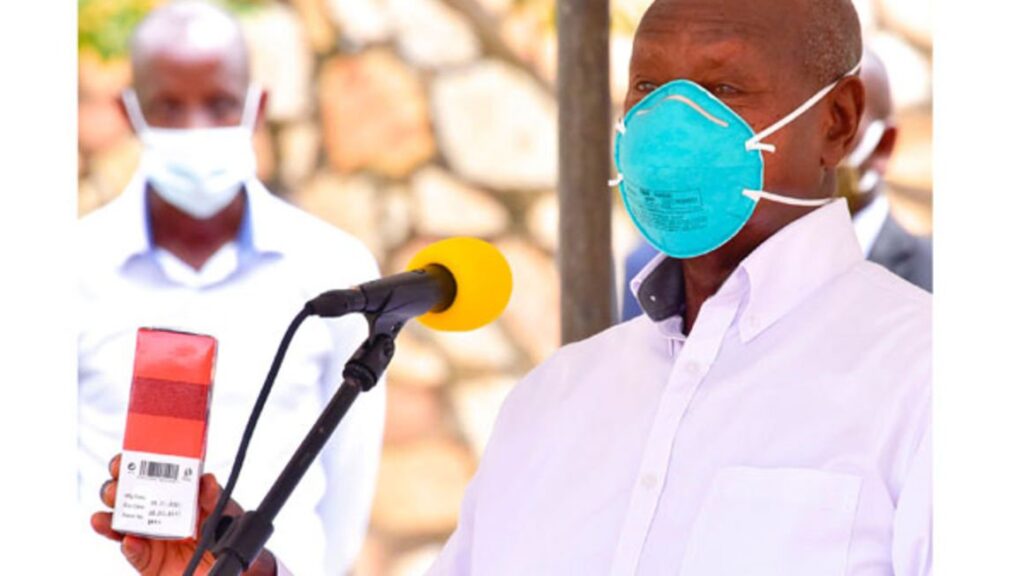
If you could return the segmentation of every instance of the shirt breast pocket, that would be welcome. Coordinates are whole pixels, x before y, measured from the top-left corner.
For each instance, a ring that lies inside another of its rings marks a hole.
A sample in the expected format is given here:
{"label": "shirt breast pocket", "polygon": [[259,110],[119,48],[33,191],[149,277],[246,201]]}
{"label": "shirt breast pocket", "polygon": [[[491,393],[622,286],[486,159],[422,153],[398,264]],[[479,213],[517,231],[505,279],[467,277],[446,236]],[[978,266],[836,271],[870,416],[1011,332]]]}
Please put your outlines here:
{"label": "shirt breast pocket", "polygon": [[861,478],[851,475],[805,469],[767,469],[744,467],[728,467],[719,471],[696,519],[682,564],[680,576],[840,576],[846,573],[846,559],[859,497]]}

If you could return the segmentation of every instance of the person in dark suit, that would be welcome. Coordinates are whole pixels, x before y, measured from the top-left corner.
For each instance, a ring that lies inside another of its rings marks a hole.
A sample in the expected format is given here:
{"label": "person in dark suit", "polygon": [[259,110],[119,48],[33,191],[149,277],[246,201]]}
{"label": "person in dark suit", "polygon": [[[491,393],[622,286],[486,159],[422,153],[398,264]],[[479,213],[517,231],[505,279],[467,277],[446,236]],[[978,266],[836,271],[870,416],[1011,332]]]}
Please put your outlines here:
{"label": "person in dark suit", "polygon": [[932,288],[932,239],[911,235],[892,216],[885,193],[884,175],[898,136],[898,128],[893,121],[893,108],[888,75],[882,61],[872,51],[866,51],[861,73],[866,91],[866,107],[861,125],[858,144],[848,157],[838,172],[839,194],[848,200],[858,237],[868,259],[883,266],[904,279],[930,292]]}
{"label": "person in dark suit", "polygon": [[[872,51],[866,49],[860,75],[866,89],[866,106],[859,133],[857,145],[837,171],[839,195],[847,199],[853,219],[855,231],[868,260],[880,264],[905,280],[927,291],[932,292],[932,238],[914,236],[902,227],[892,215],[885,192],[884,175],[895,146],[898,130],[893,118],[893,107],[889,78],[883,63]],[[629,320],[643,313],[628,284],[658,252],[642,238],[639,244],[627,257],[621,321]]]}

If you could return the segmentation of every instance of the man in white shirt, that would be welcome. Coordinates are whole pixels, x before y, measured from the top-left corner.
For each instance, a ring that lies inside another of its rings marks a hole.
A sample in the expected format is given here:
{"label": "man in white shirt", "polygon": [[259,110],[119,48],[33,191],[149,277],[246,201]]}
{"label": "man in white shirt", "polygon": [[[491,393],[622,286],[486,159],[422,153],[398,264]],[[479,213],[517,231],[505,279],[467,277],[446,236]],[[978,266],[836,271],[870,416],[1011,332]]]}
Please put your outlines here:
{"label": "man in white shirt", "polygon": [[[561,350],[516,386],[504,405],[478,471],[467,491],[458,528],[431,571],[435,575],[577,574],[735,576],[918,576],[930,573],[930,435],[931,319],[929,295],[864,259],[844,202],[835,200],[816,210],[761,200],[740,233],[710,253],[692,258],[657,257],[631,282],[645,315]],[[775,151],[764,149],[764,189],[808,202],[835,196],[835,168],[854,145],[865,94],[860,78],[844,76],[859,60],[862,49],[856,14],[847,0],[656,0],[643,19],[635,37],[626,110],[670,81],[687,78],[722,100],[759,133],[794,110],[820,88],[840,79],[818,102],[768,139]]]}
{"label": "man in white shirt", "polygon": [[[751,130],[746,150],[763,152],[763,190],[743,189],[762,199],[732,239],[690,257],[657,256],[632,282],[646,315],[564,348],[528,375],[508,396],[462,507],[459,525],[429,573],[435,575],[482,575],[891,576],[930,575],[930,419],[931,296],[863,258],[845,203],[834,200],[836,167],[853,146],[864,105],[864,88],[852,70],[862,54],[858,21],[849,0],[656,0],[641,22],[635,39],[627,111],[635,107],[651,118],[685,119],[708,132],[746,122]],[[714,178],[696,192],[705,203],[695,209],[693,198],[658,189],[646,196],[704,219],[715,218],[721,184]],[[619,127],[618,143],[665,125],[629,113]],[[708,145],[684,134],[643,141],[647,150],[670,145],[683,152]],[[674,168],[674,156],[659,155],[656,164],[639,165],[652,174]],[[173,573],[173,563],[151,556],[146,566],[156,573]],[[625,186],[639,175],[622,166],[622,149],[616,148]],[[703,107],[713,96],[736,116]],[[742,140],[726,153],[749,159]],[[693,195],[686,178],[670,183]],[[671,229],[679,220],[650,218]],[[670,94],[650,104],[646,94]]]}
{"label": "man in white shirt", "polygon": [[[219,341],[205,469],[226,479],[245,424],[284,330],[306,301],[323,291],[361,283],[379,276],[374,258],[360,242],[271,195],[256,178],[251,130],[262,118],[267,94],[250,86],[248,53],[238,23],[221,10],[200,2],[175,2],[153,12],[138,26],[132,43],[133,90],[125,95],[125,108],[145,149],[136,177],[119,198],[82,221],[78,235],[81,327],[79,338],[79,478],[82,507],[92,513],[111,457],[120,451],[128,402],[136,330],[140,327],[165,327],[212,335]],[[383,433],[384,393],[382,384],[357,402],[277,519],[270,546],[286,556],[299,574],[342,574],[349,570],[361,547],[369,517]],[[235,497],[248,507],[256,507],[340,383],[343,364],[367,334],[365,323],[357,318],[306,321],[293,341],[252,442]],[[96,546],[91,535],[83,547],[83,574],[135,573],[115,546]]]}

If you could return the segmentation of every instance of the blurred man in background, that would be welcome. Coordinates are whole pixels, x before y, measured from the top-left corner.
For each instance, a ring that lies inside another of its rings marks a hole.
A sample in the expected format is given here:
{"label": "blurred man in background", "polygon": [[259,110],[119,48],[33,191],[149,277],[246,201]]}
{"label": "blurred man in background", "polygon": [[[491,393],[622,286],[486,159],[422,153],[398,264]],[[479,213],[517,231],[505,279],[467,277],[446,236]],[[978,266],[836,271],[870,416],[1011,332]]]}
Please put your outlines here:
{"label": "blurred man in background", "polygon": [[[895,146],[898,130],[895,123],[889,79],[884,64],[872,50],[866,50],[861,72],[866,92],[866,106],[856,146],[837,171],[839,196],[847,200],[858,239],[868,260],[880,264],[904,279],[928,291],[932,291],[932,247],[930,238],[915,237],[905,230],[892,215],[885,191],[884,175]],[[622,321],[627,321],[642,314],[640,306],[629,289],[629,283],[658,252],[642,237],[637,246],[627,257],[625,264],[625,286],[622,303]]]}
{"label": "blurred man in background", "polygon": [[866,106],[856,146],[837,171],[839,195],[848,201],[858,239],[868,259],[885,267],[899,276],[925,290],[932,291],[932,246],[930,238],[915,237],[905,230],[892,215],[885,191],[884,177],[898,137],[898,128],[895,124],[890,84],[885,66],[875,53],[869,50],[865,54],[861,74],[866,92]]}
{"label": "blurred man in background", "polygon": [[[200,1],[181,1],[155,10],[137,27],[132,40],[133,86],[124,96],[124,109],[145,150],[132,182],[118,199],[82,220],[78,234],[81,326],[79,337],[79,496],[86,511],[93,512],[97,491],[108,477],[107,462],[120,450],[131,380],[136,329],[143,327],[162,327],[213,335],[219,342],[205,469],[226,478],[248,416],[285,327],[306,301],[324,290],[353,285],[378,277],[378,268],[368,250],[356,240],[274,197],[257,179],[252,132],[263,120],[267,95],[251,83],[248,52],[238,23],[223,11]],[[384,418],[384,388],[378,387],[352,409],[277,521],[271,545],[291,557],[299,574],[341,574],[348,570],[362,546],[376,479]],[[255,435],[236,492],[237,500],[255,508],[340,382],[343,364],[366,334],[364,322],[356,319],[307,323],[295,338]],[[85,546],[84,574],[113,574],[134,572],[115,546]]]}

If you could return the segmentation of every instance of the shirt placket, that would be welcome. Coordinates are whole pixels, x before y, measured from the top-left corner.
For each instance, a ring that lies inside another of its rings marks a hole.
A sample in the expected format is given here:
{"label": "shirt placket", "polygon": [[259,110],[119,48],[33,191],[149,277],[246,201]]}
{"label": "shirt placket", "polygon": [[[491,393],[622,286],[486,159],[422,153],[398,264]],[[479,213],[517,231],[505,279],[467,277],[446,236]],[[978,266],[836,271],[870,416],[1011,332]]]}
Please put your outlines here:
{"label": "shirt placket", "polygon": [[696,393],[717,355],[725,335],[735,316],[738,306],[736,299],[716,297],[703,305],[698,320],[683,344],[674,363],[666,386],[662,393],[645,448],[638,475],[632,491],[629,504],[612,563],[611,575],[622,576],[635,574],[663,489],[676,433]]}

